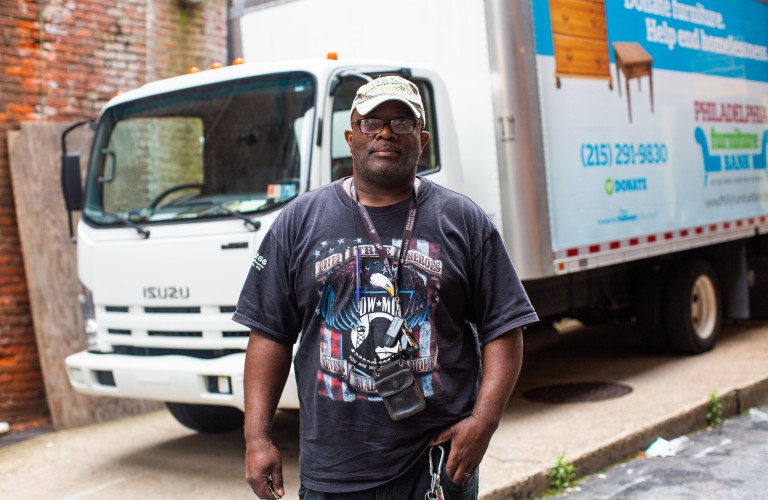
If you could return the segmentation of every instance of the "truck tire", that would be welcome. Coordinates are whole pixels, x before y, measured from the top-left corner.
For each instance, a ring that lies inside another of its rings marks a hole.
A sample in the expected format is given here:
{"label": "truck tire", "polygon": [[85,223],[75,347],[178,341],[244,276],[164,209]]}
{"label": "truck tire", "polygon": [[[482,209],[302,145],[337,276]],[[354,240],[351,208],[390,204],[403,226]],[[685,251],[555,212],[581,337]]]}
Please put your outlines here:
{"label": "truck tire", "polygon": [[690,262],[681,261],[670,273],[665,287],[664,314],[668,339],[672,348],[680,354],[697,354],[713,349],[721,328],[722,318],[721,294],[717,275],[711,264],[703,259]]}
{"label": "truck tire", "polygon": [[187,404],[175,403],[165,402],[166,406],[170,412],[179,423],[193,430],[203,433],[220,433],[235,430],[243,426],[244,418],[243,412],[236,408],[223,406]]}

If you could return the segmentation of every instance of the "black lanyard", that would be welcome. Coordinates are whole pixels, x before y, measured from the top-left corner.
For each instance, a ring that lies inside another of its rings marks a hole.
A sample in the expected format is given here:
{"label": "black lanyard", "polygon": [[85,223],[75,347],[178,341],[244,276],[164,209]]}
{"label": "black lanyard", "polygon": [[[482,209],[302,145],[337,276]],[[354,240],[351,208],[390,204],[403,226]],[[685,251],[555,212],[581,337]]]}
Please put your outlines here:
{"label": "black lanyard", "polygon": [[[393,271],[380,237],[366,209],[360,202],[355,188],[353,179],[350,184],[350,191],[351,197],[357,205],[359,213],[369,235],[375,247],[385,269],[390,276],[394,290],[394,296],[399,306],[398,281],[399,271],[405,263],[411,239],[412,239],[417,209],[415,189],[411,201],[410,206],[402,240],[400,251],[398,258],[398,267],[397,272]],[[357,273],[359,278],[359,251],[357,252],[358,266]]]}

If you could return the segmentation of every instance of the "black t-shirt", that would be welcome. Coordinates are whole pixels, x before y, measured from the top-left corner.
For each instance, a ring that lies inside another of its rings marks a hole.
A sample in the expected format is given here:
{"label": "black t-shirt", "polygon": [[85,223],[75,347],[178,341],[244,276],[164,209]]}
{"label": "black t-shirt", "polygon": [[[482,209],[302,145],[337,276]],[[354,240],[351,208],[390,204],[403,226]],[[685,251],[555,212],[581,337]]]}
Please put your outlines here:
{"label": "black t-shirt", "polygon": [[[241,294],[234,320],[262,333],[267,338],[283,344],[294,344],[302,333],[294,361],[301,411],[301,480],[308,488],[328,492],[351,492],[378,486],[404,472],[438,431],[471,414],[477,393],[481,346],[512,329],[538,320],[504,247],[500,235],[486,214],[467,198],[421,178],[418,191],[416,223],[404,266],[397,273],[402,317],[411,326],[419,348],[408,363],[426,399],[426,409],[401,421],[392,421],[374,388],[371,374],[376,363],[388,360],[398,347],[386,348],[383,338],[396,310],[389,277],[352,202],[339,181],[298,197],[284,209],[270,229],[256,255]],[[410,199],[388,207],[366,207],[395,270]]]}

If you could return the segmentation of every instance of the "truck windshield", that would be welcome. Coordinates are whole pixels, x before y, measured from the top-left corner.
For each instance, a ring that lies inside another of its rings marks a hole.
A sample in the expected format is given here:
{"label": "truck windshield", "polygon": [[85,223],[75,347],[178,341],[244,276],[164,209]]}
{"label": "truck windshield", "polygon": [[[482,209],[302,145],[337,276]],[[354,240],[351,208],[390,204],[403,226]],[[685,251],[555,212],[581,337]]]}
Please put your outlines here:
{"label": "truck windshield", "polygon": [[221,217],[260,212],[284,204],[306,188],[314,110],[315,82],[311,74],[295,72],[242,79],[175,91],[125,103],[109,108],[102,116],[97,130],[86,183],[85,218],[94,224],[119,225],[119,220],[145,223]]}

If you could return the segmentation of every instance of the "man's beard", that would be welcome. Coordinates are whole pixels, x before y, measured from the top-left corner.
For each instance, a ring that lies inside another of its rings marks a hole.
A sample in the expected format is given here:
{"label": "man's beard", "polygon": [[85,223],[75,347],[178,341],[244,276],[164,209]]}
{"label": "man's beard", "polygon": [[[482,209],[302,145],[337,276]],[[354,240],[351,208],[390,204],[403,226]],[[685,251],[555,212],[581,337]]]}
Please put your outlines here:
{"label": "man's beard", "polygon": [[374,166],[377,160],[371,157],[372,148],[362,154],[352,154],[355,161],[355,173],[366,183],[387,189],[396,189],[401,188],[411,183],[416,173],[416,164],[420,155],[420,152],[409,157],[402,157],[400,161],[387,166]]}

